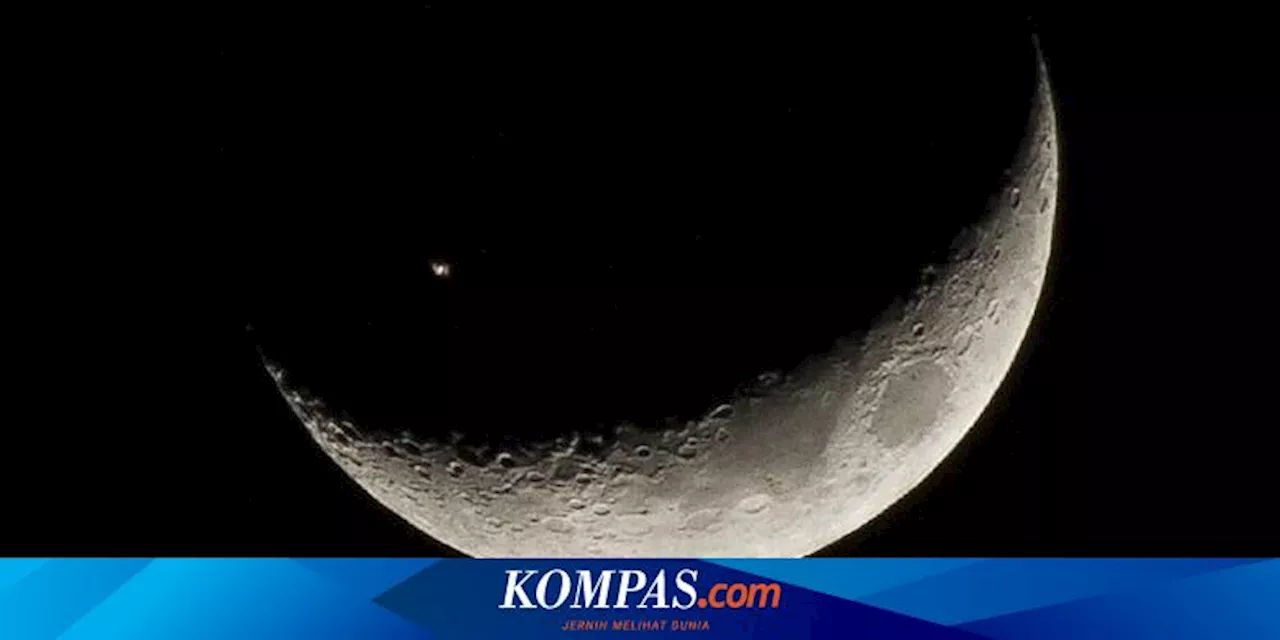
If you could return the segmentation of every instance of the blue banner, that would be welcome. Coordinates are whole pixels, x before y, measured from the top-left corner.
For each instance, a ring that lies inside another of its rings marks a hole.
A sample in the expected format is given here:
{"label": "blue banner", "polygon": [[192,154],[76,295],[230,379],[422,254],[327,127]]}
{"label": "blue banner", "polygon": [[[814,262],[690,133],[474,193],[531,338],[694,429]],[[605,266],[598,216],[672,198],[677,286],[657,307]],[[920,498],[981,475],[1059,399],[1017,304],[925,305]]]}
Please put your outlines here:
{"label": "blue banner", "polygon": [[856,638],[1018,639],[1097,638],[1280,638],[1280,559],[923,559],[683,560],[263,559],[0,559],[0,638],[134,639],[403,638],[451,640],[469,638],[566,638],[635,632],[651,637]]}

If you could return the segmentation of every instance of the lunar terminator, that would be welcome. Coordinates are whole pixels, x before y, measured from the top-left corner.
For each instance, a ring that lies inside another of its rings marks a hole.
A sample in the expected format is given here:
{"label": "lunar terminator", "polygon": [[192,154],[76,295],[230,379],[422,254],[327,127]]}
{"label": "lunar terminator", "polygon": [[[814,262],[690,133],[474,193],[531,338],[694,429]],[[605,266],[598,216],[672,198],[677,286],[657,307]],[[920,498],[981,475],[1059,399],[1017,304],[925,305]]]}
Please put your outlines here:
{"label": "lunar terminator", "polygon": [[[947,258],[866,330],[852,333],[791,369],[761,371],[734,396],[709,402],[699,417],[676,424],[613,423],[607,433],[576,432],[504,445],[473,446],[460,432],[432,440],[357,423],[297,382],[286,365],[267,358],[267,368],[288,403],[322,449],[371,496],[422,531],[466,553],[483,556],[802,556],[855,531],[901,498],[933,471],[974,425],[1009,370],[1034,314],[1050,258],[1059,179],[1055,112],[1045,65],[1039,61],[1026,135],[979,222],[959,234]],[[452,265],[436,260],[430,268],[439,279],[453,276]]]}

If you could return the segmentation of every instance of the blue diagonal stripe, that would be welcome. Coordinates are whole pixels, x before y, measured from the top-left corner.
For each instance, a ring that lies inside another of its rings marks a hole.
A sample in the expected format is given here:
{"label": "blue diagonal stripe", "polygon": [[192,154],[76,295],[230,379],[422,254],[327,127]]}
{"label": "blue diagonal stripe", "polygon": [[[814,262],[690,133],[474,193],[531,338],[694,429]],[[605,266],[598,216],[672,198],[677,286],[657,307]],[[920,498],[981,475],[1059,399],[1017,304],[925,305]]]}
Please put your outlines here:
{"label": "blue diagonal stripe", "polygon": [[0,596],[0,638],[27,639],[55,638],[78,619],[132,578],[149,563],[150,559],[125,559],[101,558],[97,559],[60,559],[47,562],[12,586]]}
{"label": "blue diagonal stripe", "polygon": [[0,561],[0,594],[32,573],[49,560],[44,558],[7,558]]}
{"label": "blue diagonal stripe", "polygon": [[275,640],[287,638],[362,640],[368,638],[392,640],[431,640],[428,632],[373,603],[363,599],[288,559],[159,559],[67,630],[64,640],[97,640],[103,638],[127,638],[131,640]]}
{"label": "blue diagonal stripe", "polygon": [[438,561],[430,558],[298,558],[294,561],[342,587],[365,599],[371,599],[388,590]]}
{"label": "blue diagonal stripe", "polygon": [[1167,640],[1206,640],[1222,638],[1280,638],[1280,561],[1272,560],[1247,564],[1167,582],[1147,585],[1134,589],[976,621],[959,627],[999,640],[1034,638],[1043,640],[1161,638]]}
{"label": "blue diagonal stripe", "polygon": [[989,560],[964,568],[862,598],[864,603],[943,624],[955,624],[1059,603],[1153,583],[1158,583],[1257,561],[1249,559],[1121,559],[1031,559],[1003,558]]}

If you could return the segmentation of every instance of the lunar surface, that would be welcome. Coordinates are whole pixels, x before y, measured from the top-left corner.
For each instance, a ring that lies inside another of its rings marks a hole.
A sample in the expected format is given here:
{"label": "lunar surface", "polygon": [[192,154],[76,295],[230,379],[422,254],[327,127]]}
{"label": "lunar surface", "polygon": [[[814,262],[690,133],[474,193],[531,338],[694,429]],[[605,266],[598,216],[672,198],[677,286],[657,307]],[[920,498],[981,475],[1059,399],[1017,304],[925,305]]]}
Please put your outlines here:
{"label": "lunar surface", "polygon": [[[659,424],[617,422],[608,433],[576,432],[512,443],[471,447],[461,433],[431,439],[361,424],[306,388],[285,365],[266,356],[267,368],[286,400],[325,453],[374,498],[424,532],[468,554],[479,556],[796,556],[808,555],[857,529],[896,502],[931,473],[974,425],[1010,368],[1035,311],[1050,257],[1059,179],[1055,114],[1046,70],[1040,60],[1025,137],[982,216],[957,234],[948,254],[867,329],[844,336],[833,348],[789,369],[761,371],[735,395],[709,404],[697,419]],[[434,277],[457,277],[445,263],[431,263]]]}

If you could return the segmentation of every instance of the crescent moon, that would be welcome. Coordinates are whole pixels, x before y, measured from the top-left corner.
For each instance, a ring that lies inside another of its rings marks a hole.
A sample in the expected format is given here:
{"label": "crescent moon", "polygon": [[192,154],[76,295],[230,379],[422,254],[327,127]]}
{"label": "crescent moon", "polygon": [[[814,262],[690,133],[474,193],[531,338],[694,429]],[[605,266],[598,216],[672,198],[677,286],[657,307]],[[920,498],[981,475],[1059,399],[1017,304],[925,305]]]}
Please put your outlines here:
{"label": "crescent moon", "polygon": [[603,451],[575,436],[536,445],[518,455],[504,452],[481,464],[469,462],[457,442],[420,442],[406,435],[377,433],[346,420],[290,379],[290,372],[268,359],[266,364],[281,393],[322,449],[376,500],[432,537],[475,556],[800,556],[809,554],[858,529],[904,496],[934,470],[972,428],[1009,371],[1034,314],[1050,260],[1059,181],[1056,117],[1047,71],[1037,45],[1037,77],[1024,140],[980,221],[959,236],[943,266],[864,333],[848,336],[832,350],[784,374],[762,373],[756,392],[708,409],[704,418],[667,431],[622,424]]}

